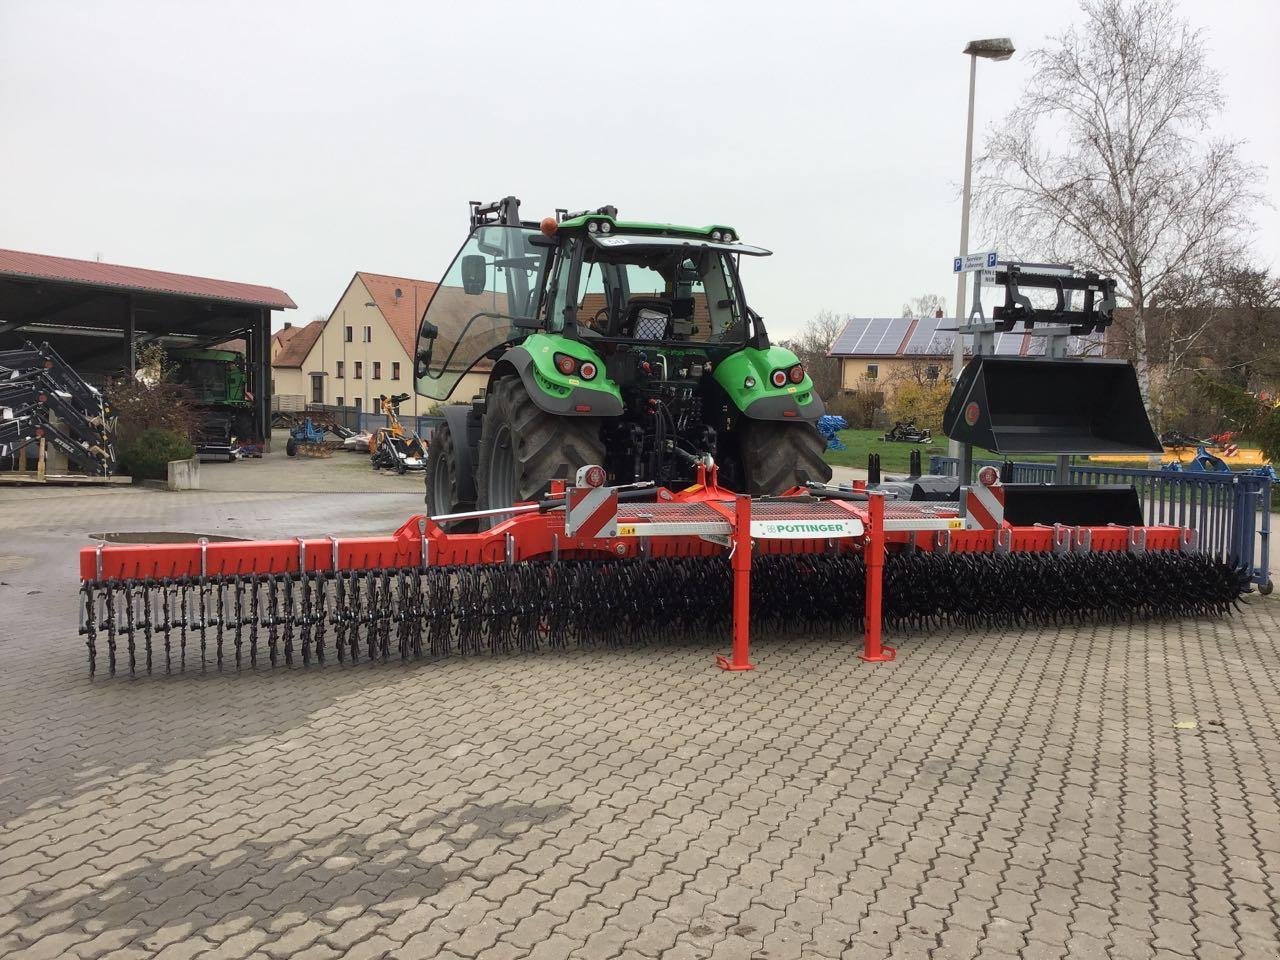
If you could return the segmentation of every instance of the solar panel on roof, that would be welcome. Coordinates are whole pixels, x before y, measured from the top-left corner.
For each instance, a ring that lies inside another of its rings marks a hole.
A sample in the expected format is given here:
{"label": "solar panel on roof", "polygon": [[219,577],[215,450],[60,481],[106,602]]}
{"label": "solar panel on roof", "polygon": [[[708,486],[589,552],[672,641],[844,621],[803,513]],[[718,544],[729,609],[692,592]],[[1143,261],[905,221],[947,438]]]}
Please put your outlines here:
{"label": "solar panel on roof", "polygon": [[931,355],[949,352],[952,347],[954,333],[941,331],[940,328],[946,326],[954,326],[956,322],[953,318],[930,318],[920,318],[905,348],[907,354]]}
{"label": "solar panel on roof", "polygon": [[897,354],[898,350],[910,327],[911,318],[888,318],[888,325],[878,342],[866,352],[882,356],[891,356]]}
{"label": "solar panel on roof", "polygon": [[875,346],[883,336],[891,322],[891,318],[870,318],[866,330],[852,352],[857,353],[873,353]]}
{"label": "solar panel on roof", "polygon": [[854,352],[854,348],[865,331],[869,321],[865,318],[856,318],[850,317],[845,326],[836,339],[831,348],[831,354],[848,354]]}
{"label": "solar panel on roof", "polygon": [[1016,356],[1020,353],[1023,337],[1021,333],[1009,333],[999,332],[994,335],[995,342],[993,350],[996,356]]}

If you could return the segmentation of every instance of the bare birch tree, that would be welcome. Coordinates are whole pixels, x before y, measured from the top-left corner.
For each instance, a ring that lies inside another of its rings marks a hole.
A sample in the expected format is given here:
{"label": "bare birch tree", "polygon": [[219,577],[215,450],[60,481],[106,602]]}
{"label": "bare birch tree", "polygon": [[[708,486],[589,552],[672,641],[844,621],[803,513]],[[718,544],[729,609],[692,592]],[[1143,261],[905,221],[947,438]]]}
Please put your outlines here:
{"label": "bare birch tree", "polygon": [[942,311],[945,316],[946,300],[942,296],[935,294],[926,294],[912,298],[903,304],[901,316],[906,317],[934,317],[936,311]]}
{"label": "bare birch tree", "polygon": [[1186,330],[1176,342],[1161,337],[1152,316],[1164,290],[1176,280],[1208,273],[1214,264],[1239,258],[1262,171],[1242,161],[1239,143],[1210,136],[1210,126],[1223,108],[1217,73],[1206,64],[1203,37],[1177,16],[1171,0],[1088,0],[1081,6],[1086,20],[1029,55],[1034,70],[1017,108],[993,129],[977,162],[977,199],[988,234],[1034,258],[1069,262],[1116,277],[1118,298],[1132,310],[1113,329],[1123,353],[1135,364],[1144,396],[1150,399],[1153,369],[1185,355],[1206,328]]}

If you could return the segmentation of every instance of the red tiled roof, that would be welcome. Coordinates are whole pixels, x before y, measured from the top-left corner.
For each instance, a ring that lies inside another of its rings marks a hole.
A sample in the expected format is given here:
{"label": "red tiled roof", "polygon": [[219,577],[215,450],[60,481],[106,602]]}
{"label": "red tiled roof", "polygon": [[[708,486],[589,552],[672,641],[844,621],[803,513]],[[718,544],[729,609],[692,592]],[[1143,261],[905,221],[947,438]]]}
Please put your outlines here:
{"label": "red tiled roof", "polygon": [[270,287],[177,274],[160,271],[9,250],[0,250],[0,276],[45,280],[141,292],[171,295],[277,309],[297,308],[295,302],[283,291]]}
{"label": "red tiled roof", "polygon": [[356,275],[363,283],[375,303],[409,356],[415,356],[419,321],[436,288],[436,283],[360,271]]}
{"label": "red tiled roof", "polygon": [[312,348],[323,332],[326,321],[314,320],[304,326],[285,328],[277,333],[281,347],[272,363],[273,368],[301,368]]}
{"label": "red tiled roof", "polygon": [[290,339],[297,334],[301,327],[286,324],[281,330],[277,331],[272,335],[272,339],[277,346],[283,347]]}

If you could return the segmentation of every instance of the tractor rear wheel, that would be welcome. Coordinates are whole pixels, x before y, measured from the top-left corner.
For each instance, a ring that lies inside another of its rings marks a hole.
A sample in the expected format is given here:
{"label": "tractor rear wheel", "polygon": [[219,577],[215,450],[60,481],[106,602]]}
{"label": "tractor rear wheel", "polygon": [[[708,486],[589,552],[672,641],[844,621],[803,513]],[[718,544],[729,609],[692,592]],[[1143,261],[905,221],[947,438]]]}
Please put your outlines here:
{"label": "tractor rear wheel", "polygon": [[824,460],[825,442],[812,423],[800,422],[745,420],[738,426],[741,437],[740,453],[742,462],[745,491],[754,496],[776,495],[806,482],[827,482],[832,476],[832,469]]}
{"label": "tractor rear wheel", "polygon": [[458,498],[457,458],[454,446],[455,442],[447,421],[437,426],[433,431],[427,454],[424,475],[426,508],[429,515],[463,512],[474,509],[474,504]]}
{"label": "tractor rear wheel", "polygon": [[542,411],[533,401],[519,378],[511,377],[497,381],[487,395],[478,454],[477,479],[477,509],[490,509],[509,506],[517,502],[536,500],[546,493],[553,479],[572,481],[578,468],[585,465],[603,463],[605,455],[600,418],[559,416]]}

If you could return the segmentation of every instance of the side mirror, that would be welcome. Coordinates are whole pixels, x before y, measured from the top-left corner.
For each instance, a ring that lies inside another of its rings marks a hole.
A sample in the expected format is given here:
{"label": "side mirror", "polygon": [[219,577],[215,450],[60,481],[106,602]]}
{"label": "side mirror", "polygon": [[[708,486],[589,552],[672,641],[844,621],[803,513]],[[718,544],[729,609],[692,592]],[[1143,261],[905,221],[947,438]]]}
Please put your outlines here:
{"label": "side mirror", "polygon": [[488,271],[486,258],[480,254],[470,254],[462,257],[461,268],[464,292],[469,295],[478,295],[484,292],[486,284]]}

